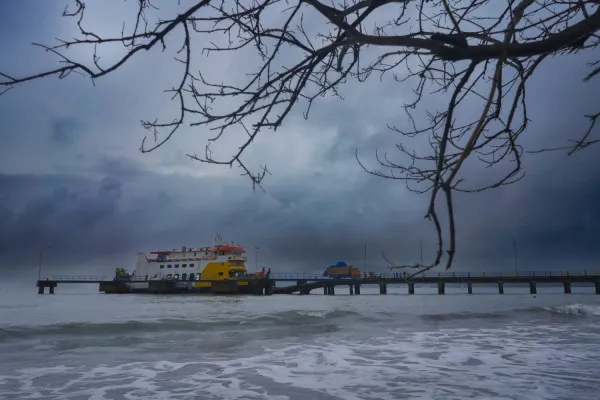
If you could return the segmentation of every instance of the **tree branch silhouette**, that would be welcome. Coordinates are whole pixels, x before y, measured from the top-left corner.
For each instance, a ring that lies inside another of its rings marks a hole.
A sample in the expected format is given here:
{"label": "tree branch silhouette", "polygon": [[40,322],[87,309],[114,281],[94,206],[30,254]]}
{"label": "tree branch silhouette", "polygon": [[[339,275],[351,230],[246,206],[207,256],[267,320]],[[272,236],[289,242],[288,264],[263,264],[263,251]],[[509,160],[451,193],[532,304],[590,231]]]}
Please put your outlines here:
{"label": "tree branch silhouette", "polygon": [[[54,45],[34,44],[57,58],[61,66],[25,76],[0,71],[0,95],[9,96],[8,90],[18,85],[53,76],[63,79],[74,73],[97,80],[119,69],[143,52],[167,49],[166,38],[180,38],[181,46],[175,58],[183,67],[177,85],[170,90],[178,107],[178,113],[169,121],[147,120],[141,123],[154,140],[151,145],[146,135],[139,150],[146,153],[161,147],[183,126],[204,127],[214,132],[202,155],[188,154],[193,160],[210,164],[238,166],[258,187],[269,172],[266,165],[255,171],[244,163],[243,154],[261,131],[278,129],[294,108],[304,106],[306,119],[316,99],[329,95],[340,96],[338,89],[349,80],[366,81],[373,75],[391,74],[399,83],[413,88],[414,99],[403,107],[412,130],[389,127],[406,138],[426,138],[431,149],[427,154],[408,150],[404,140],[396,146],[401,162],[375,152],[381,169],[370,170],[356,157],[359,163],[368,173],[381,177],[404,181],[409,190],[430,194],[426,217],[434,223],[438,244],[433,261],[426,265],[415,264],[416,274],[440,265],[446,251],[445,269],[451,268],[456,250],[455,222],[452,197],[454,192],[479,192],[516,182],[524,176],[521,160],[523,149],[518,143],[528,124],[526,92],[527,83],[541,63],[550,56],[567,57],[577,53],[597,54],[600,24],[600,0],[509,0],[502,2],[487,0],[343,0],[329,5],[320,0],[259,0],[183,1],[161,9],[148,0],[138,0],[135,16],[126,21],[120,34],[105,36],[86,29],[86,0],[74,0],[62,15],[74,19],[80,36],[69,40],[58,40]],[[260,63],[243,84],[211,82],[201,70],[194,73],[193,62],[200,54],[209,57],[217,53],[251,50],[259,57]],[[465,187],[460,175],[465,163],[471,160],[479,161],[488,168],[508,161],[513,166],[502,178],[480,187]],[[241,132],[246,136],[243,142],[230,158],[216,159],[210,146],[230,131]],[[598,141],[591,137],[600,112],[594,111],[584,116],[590,121],[589,129],[580,137],[559,148],[542,150],[567,150],[569,155]],[[103,65],[97,51],[121,43],[125,53],[113,62]],[[429,110],[424,97],[449,94],[447,107],[443,111]],[[448,244],[446,248],[437,202],[440,193],[446,210]],[[70,49],[93,48],[91,60],[79,63],[69,53]],[[600,59],[589,66],[591,72],[583,79],[588,82],[600,74]],[[416,110],[425,110],[429,119],[425,124],[417,123]],[[464,117],[474,108],[479,110],[476,118]]]}

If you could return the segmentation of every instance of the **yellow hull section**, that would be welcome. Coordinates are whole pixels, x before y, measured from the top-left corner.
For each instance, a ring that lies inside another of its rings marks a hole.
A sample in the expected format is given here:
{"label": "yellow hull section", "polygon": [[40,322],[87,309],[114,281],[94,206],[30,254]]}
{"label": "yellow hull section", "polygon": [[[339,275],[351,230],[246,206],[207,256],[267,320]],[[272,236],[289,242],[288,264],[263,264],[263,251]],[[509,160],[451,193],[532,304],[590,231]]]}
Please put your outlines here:
{"label": "yellow hull section", "polygon": [[[194,282],[193,286],[197,288],[208,288],[212,287],[212,282],[208,281],[208,282],[201,281],[199,282]],[[238,281],[236,282],[237,286],[249,286],[249,282],[247,281]]]}
{"label": "yellow hull section", "polygon": [[212,286],[211,282],[205,282],[208,281],[236,281],[237,286],[249,286],[248,278],[245,276],[247,272],[243,261],[239,260],[231,260],[233,261],[221,262],[212,262],[208,263],[201,273],[200,282],[195,282],[193,287],[208,288]]}

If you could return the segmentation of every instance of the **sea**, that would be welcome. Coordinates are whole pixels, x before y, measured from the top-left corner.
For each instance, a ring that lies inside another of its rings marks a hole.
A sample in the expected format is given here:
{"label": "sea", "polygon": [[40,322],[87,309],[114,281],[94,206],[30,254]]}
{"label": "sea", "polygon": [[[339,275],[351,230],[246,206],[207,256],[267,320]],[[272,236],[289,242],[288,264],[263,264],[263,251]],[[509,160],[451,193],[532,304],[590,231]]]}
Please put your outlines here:
{"label": "sea", "polygon": [[474,294],[468,295],[465,286],[447,286],[445,295],[437,295],[436,287],[417,285],[415,295],[408,295],[407,286],[389,287],[387,295],[380,295],[377,287],[362,287],[361,295],[352,295],[338,286],[335,296],[325,296],[320,289],[309,295],[227,296],[120,294],[100,294],[96,285],[59,285],[55,295],[38,295],[33,284],[25,286],[2,284],[0,288],[0,399],[128,399],[321,399],[325,400],[378,399],[600,399],[600,295],[595,295],[593,286],[573,286],[573,294],[564,294],[562,287],[538,285],[538,295],[530,295],[527,287],[505,285],[505,294],[497,295],[497,288],[474,285]]}

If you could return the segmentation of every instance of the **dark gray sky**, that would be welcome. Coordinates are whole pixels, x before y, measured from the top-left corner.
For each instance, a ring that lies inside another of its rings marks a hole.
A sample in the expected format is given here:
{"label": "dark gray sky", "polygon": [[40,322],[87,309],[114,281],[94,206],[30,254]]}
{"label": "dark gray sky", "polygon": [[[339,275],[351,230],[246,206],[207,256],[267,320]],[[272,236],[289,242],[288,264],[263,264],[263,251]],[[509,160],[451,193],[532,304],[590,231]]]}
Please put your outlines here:
{"label": "dark gray sky", "polygon": [[[363,243],[368,241],[368,260],[373,269],[385,269],[382,250],[400,264],[419,261],[419,241],[423,239],[426,261],[433,255],[434,231],[424,218],[428,197],[408,192],[402,183],[372,177],[363,172],[353,157],[356,146],[368,165],[377,146],[391,153],[399,137],[386,129],[386,123],[405,123],[400,107],[411,87],[382,83],[377,80],[344,86],[344,101],[332,98],[320,101],[307,122],[296,111],[276,133],[265,132],[249,151],[246,159],[252,167],[266,163],[273,175],[265,180],[266,193],[254,192],[248,179],[239,175],[239,170],[198,164],[184,157],[186,152],[202,152],[210,134],[198,128],[185,128],[163,147],[146,155],[138,151],[144,133],[138,121],[164,115],[171,105],[162,90],[173,85],[180,67],[158,51],[144,55],[94,85],[88,80],[74,76],[62,81],[52,78],[23,85],[0,97],[0,269],[35,275],[39,248],[54,246],[46,255],[48,273],[73,272],[111,274],[115,266],[132,267],[137,251],[210,244],[216,233],[247,246],[253,270],[255,245],[265,249],[261,257],[275,270],[321,270],[340,259],[362,265]],[[595,147],[569,158],[564,152],[524,156],[527,178],[512,186],[478,194],[456,196],[459,239],[455,270],[497,270],[514,268],[512,237],[517,237],[520,269],[579,269],[595,267],[600,259],[600,168]],[[597,111],[600,98],[599,80],[583,85],[584,59],[572,56],[548,60],[528,86],[530,128],[522,143],[530,148],[561,145],[584,129],[582,114]],[[55,37],[71,37],[75,34],[73,21],[59,18],[66,2],[19,1],[0,5],[0,36],[11,39],[0,42],[0,71],[21,75],[54,65],[55,60],[29,43],[37,41],[48,43]],[[114,0],[95,10],[94,22],[103,32],[122,26],[110,11],[123,2]],[[245,55],[232,55],[222,64],[205,66],[206,70],[237,78],[241,73]],[[466,174],[475,181],[489,172],[471,168]],[[103,59],[115,58],[117,53],[108,53]]]}

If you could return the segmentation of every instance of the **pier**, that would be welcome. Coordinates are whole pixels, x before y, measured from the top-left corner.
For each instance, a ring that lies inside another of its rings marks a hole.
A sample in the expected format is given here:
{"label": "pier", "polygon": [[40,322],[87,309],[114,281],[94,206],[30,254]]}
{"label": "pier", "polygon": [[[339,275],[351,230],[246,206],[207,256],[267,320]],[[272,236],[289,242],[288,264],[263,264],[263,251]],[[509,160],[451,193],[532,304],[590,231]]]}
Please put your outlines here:
{"label": "pier", "polygon": [[447,273],[424,273],[416,275],[408,279],[404,279],[401,274],[381,274],[375,277],[347,278],[343,279],[327,278],[317,275],[309,276],[305,274],[274,274],[273,279],[277,281],[295,281],[292,285],[274,288],[273,294],[308,294],[313,290],[322,288],[324,295],[334,295],[337,287],[341,289],[345,287],[349,295],[359,295],[362,286],[379,286],[379,294],[387,294],[387,288],[391,285],[400,285],[407,286],[407,294],[414,295],[416,285],[437,285],[438,294],[443,295],[446,291],[446,284],[466,284],[468,294],[473,294],[473,285],[497,285],[498,294],[504,294],[504,284],[517,284],[528,285],[531,294],[538,294],[538,285],[551,284],[562,284],[565,295],[572,293],[572,283],[586,283],[593,284],[595,288],[595,294],[600,294],[600,271],[532,271],[530,272],[501,272],[488,274],[484,272],[474,273],[467,272]]}
{"label": "pier", "polygon": [[[58,285],[79,283],[98,284],[100,293],[140,293],[169,294],[196,293],[195,289],[213,285],[212,294],[250,294],[254,295],[293,294],[307,295],[319,289],[325,295],[335,295],[336,291],[345,290],[351,295],[360,295],[362,286],[378,286],[380,294],[385,295],[389,286],[406,286],[409,296],[418,293],[418,285],[437,285],[438,294],[443,295],[446,291],[446,284],[465,284],[467,294],[473,294],[473,287],[479,285],[496,285],[498,294],[504,294],[504,284],[528,285],[530,294],[538,294],[538,286],[561,284],[565,294],[570,294],[574,283],[587,283],[594,286],[596,294],[600,294],[600,271],[533,271],[528,272],[467,273],[459,272],[442,273],[428,272],[416,275],[409,279],[404,279],[401,273],[393,274],[384,274],[368,277],[341,278],[325,277],[321,275],[300,273],[274,273],[267,279],[248,279],[248,288],[242,292],[234,288],[235,280],[208,281],[148,280],[143,277],[132,277],[128,279],[108,279],[104,277],[86,276],[57,276],[37,281],[38,294],[44,294],[46,287],[50,294],[54,294]],[[277,286],[277,282],[286,283],[282,286]]]}

